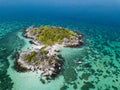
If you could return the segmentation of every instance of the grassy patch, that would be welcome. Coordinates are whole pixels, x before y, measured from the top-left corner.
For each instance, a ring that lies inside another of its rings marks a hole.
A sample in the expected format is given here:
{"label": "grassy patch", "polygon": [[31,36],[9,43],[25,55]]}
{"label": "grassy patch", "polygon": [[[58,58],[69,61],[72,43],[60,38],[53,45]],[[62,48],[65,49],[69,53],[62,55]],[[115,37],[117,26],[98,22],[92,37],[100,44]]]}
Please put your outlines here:
{"label": "grassy patch", "polygon": [[34,51],[29,54],[27,54],[23,57],[25,57],[25,61],[26,60],[29,62],[31,62],[31,60],[35,60],[35,57],[37,53],[38,52]]}
{"label": "grassy patch", "polygon": [[34,32],[32,33],[36,33],[37,38],[36,36],[37,40],[38,40],[42,42],[47,45],[53,45],[55,43],[61,43],[62,42],[64,38],[68,38],[69,39],[71,35],[74,36],[78,37],[77,36],[77,34],[71,30],[70,30],[66,28],[51,26],[40,26],[37,30],[33,30],[32,28],[31,33]]}

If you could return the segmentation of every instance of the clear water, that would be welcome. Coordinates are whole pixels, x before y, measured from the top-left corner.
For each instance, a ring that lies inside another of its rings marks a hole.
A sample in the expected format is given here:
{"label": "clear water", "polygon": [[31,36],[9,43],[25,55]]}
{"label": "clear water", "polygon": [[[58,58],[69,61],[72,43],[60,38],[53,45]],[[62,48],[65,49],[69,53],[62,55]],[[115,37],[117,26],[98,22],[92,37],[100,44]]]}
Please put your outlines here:
{"label": "clear water", "polygon": [[[0,1],[0,59],[0,90],[58,90],[119,90],[120,88],[120,34],[120,2],[117,0],[116,1],[112,0],[108,1],[99,0],[97,1],[93,0],[89,1],[90,0],[81,1],[83,0],[67,1],[61,1],[57,2],[54,0],[47,1],[47,0],[41,2],[36,0],[32,3],[32,1],[28,2],[28,1],[24,2],[21,0],[18,5],[15,0],[11,2],[6,0],[4,1]],[[83,40],[85,41],[85,45],[75,48],[62,48],[60,53],[64,59],[64,64],[62,72],[55,79],[48,81],[44,84],[40,81],[40,75],[35,72],[20,73],[14,70],[13,66],[15,60],[13,56],[17,50],[25,50],[30,45],[26,39],[21,36],[24,29],[31,25],[36,25],[34,26],[43,25],[52,25],[66,27],[71,29],[76,30],[84,34]],[[80,60],[83,63],[78,65],[73,63]]]}

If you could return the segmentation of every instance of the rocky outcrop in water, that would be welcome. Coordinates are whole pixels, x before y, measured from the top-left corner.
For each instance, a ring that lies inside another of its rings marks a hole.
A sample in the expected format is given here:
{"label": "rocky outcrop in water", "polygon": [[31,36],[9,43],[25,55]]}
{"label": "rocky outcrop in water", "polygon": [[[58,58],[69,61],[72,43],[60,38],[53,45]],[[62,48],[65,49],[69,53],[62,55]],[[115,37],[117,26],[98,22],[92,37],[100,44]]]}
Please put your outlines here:
{"label": "rocky outcrop in water", "polygon": [[70,47],[75,47],[80,45],[84,43],[83,42],[81,39],[83,35],[82,34],[78,34],[73,31],[61,27],[47,26],[42,26],[37,28],[35,27],[30,27],[25,30],[24,35],[26,37],[31,39],[30,43],[32,43],[34,47],[30,48],[26,51],[19,52],[18,54],[19,56],[16,62],[16,67],[18,70],[19,71],[34,71],[41,70],[43,75],[46,76],[51,77],[56,75],[61,71],[63,63],[64,63],[62,58],[61,57],[60,58],[58,53],[60,49],[61,48],[65,46]]}

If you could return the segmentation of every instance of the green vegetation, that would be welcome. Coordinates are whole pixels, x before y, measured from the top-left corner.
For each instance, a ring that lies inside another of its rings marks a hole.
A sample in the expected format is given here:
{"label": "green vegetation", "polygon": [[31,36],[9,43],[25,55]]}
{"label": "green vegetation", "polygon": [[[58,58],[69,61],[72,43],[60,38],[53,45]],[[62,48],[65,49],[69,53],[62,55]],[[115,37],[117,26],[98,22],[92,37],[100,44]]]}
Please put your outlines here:
{"label": "green vegetation", "polygon": [[42,42],[47,45],[53,45],[55,43],[61,43],[62,42],[64,38],[68,38],[69,40],[70,36],[70,35],[78,37],[77,36],[77,34],[73,32],[73,31],[66,28],[51,26],[41,26],[36,30],[33,29],[30,31],[33,35],[33,33],[36,34],[37,41],[38,40]]}
{"label": "green vegetation", "polygon": [[[46,55],[48,52],[49,51],[44,49],[46,48],[44,47],[39,50],[41,51],[36,51],[38,52],[34,51],[30,52],[29,54],[25,54],[24,57],[24,58],[28,63],[32,62],[36,62],[36,61],[40,60],[41,61],[45,59],[46,57],[47,59]],[[37,62],[37,63],[38,63],[39,62]]]}
{"label": "green vegetation", "polygon": [[49,51],[44,49],[47,47],[45,46],[41,48],[42,55],[43,54],[48,54]]}
{"label": "green vegetation", "polygon": [[48,55],[49,51],[44,49],[49,45],[53,45],[55,43],[62,43],[63,39],[66,38],[70,40],[72,38],[70,38],[71,36],[78,37],[78,35],[73,31],[66,28],[51,26],[41,26],[37,28],[34,28],[34,27],[30,29],[30,33],[33,37],[33,35],[35,36],[34,39],[39,41],[43,43],[44,44],[46,45],[43,47],[38,51],[33,51],[28,54],[26,54],[25,53],[24,58],[28,63],[32,62],[36,62],[34,63],[39,64],[43,59],[43,61],[48,60],[50,64],[51,63],[55,63],[56,57],[52,56],[51,57],[47,57],[47,53]]}
{"label": "green vegetation", "polygon": [[35,33],[35,30],[33,29],[30,30],[31,33]]}
{"label": "green vegetation", "polygon": [[46,54],[50,51],[42,49],[41,49],[41,52],[44,54]]}
{"label": "green vegetation", "polygon": [[25,56],[25,60],[28,60],[26,61],[31,62],[31,60],[35,60],[35,57],[37,53],[38,52],[34,51],[29,54],[26,54]]}

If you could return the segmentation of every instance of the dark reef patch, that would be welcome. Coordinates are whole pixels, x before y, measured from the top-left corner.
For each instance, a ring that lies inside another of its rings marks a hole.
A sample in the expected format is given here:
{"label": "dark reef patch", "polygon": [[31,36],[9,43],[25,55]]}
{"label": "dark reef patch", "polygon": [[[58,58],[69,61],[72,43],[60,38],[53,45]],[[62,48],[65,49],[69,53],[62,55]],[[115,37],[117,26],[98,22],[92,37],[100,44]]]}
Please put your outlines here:
{"label": "dark reef patch", "polygon": [[75,89],[77,89],[77,84],[75,82],[73,85],[74,90]]}
{"label": "dark reef patch", "polygon": [[75,70],[73,69],[75,68],[70,67],[68,69],[67,67],[63,74],[64,76],[65,81],[67,82],[71,82],[76,80],[77,78],[77,74]]}
{"label": "dark reef patch", "polygon": [[87,63],[83,65],[85,68],[91,68],[92,67],[90,63]]}
{"label": "dark reef patch", "polygon": [[69,87],[65,85],[64,86],[59,89],[61,90],[65,90]]}
{"label": "dark reef patch", "polygon": [[118,90],[118,88],[114,86],[111,87],[115,90]]}
{"label": "dark reef patch", "polygon": [[83,73],[81,77],[82,79],[87,80],[88,80],[88,79],[90,75],[90,73]]}
{"label": "dark reef patch", "polygon": [[81,90],[90,90],[88,89],[93,88],[94,90],[95,86],[90,82],[83,82],[85,83],[81,88]]}

